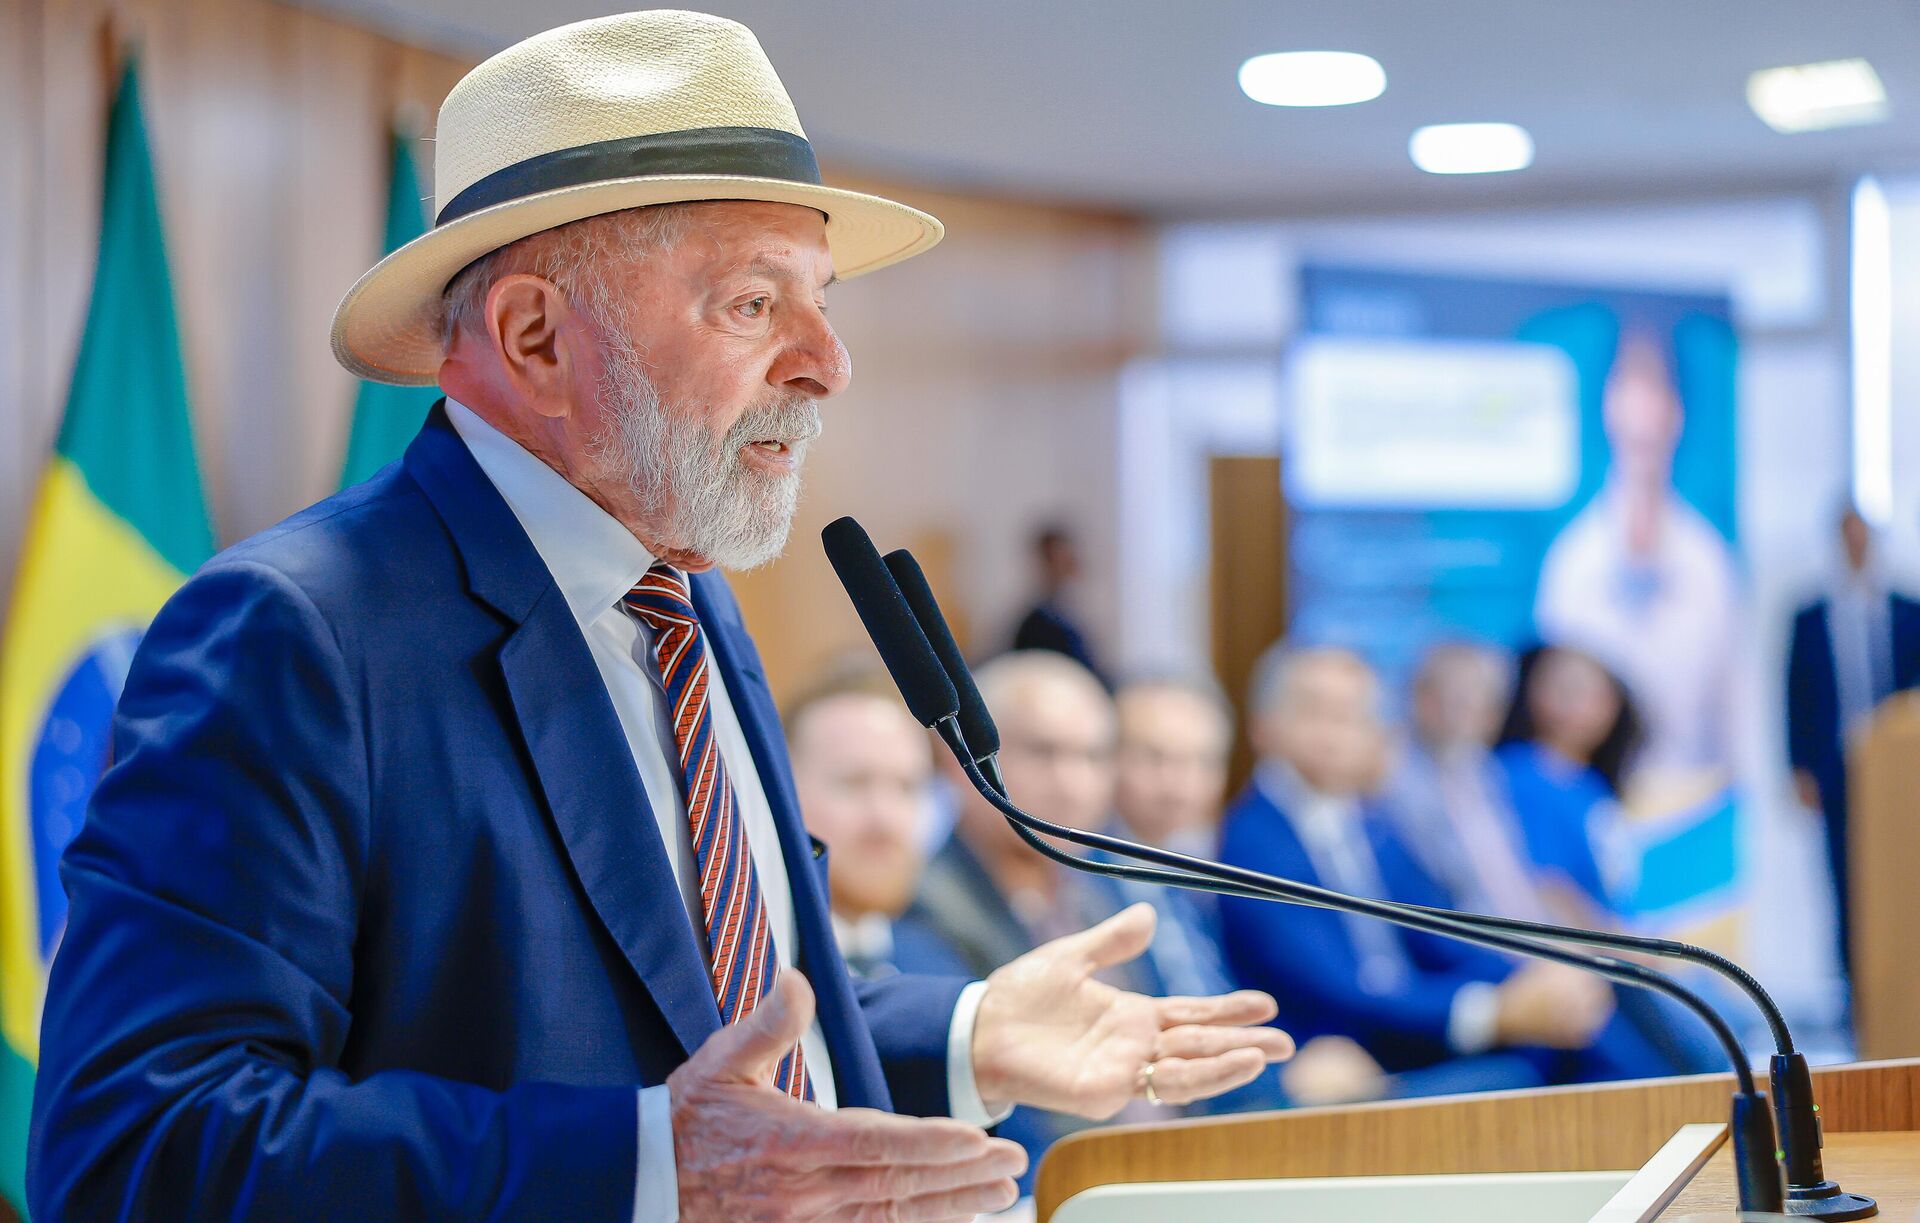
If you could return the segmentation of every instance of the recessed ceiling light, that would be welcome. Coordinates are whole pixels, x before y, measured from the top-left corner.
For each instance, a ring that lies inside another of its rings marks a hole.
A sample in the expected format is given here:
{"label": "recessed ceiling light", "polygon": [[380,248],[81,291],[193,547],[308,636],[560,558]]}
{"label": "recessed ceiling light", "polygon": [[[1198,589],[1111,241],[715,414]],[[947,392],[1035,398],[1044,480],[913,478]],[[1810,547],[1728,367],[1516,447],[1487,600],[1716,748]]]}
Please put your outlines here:
{"label": "recessed ceiling light", "polygon": [[1380,64],[1370,56],[1352,52],[1330,51],[1298,51],[1264,54],[1249,59],[1239,68],[1238,81],[1244,93],[1253,100],[1268,105],[1294,107],[1322,107],[1354,104],[1378,97],[1386,88],[1386,76]]}
{"label": "recessed ceiling light", "polygon": [[1749,75],[1746,98],[1754,112],[1775,131],[1788,134],[1884,121],[1888,116],[1887,98],[1881,81],[1871,64],[1862,57],[1761,70]]}
{"label": "recessed ceiling light", "polygon": [[1532,163],[1534,148],[1532,138],[1525,128],[1510,123],[1459,123],[1424,126],[1416,130],[1409,141],[1409,153],[1417,168],[1432,174],[1470,174],[1514,171],[1528,167]]}

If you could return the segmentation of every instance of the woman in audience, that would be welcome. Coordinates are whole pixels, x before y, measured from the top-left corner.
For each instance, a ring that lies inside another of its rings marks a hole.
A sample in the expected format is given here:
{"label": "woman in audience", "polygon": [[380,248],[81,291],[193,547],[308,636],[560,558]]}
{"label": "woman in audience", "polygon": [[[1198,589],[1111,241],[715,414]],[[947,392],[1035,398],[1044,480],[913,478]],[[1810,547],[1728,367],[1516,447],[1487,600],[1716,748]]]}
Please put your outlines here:
{"label": "woman in audience", "polygon": [[1565,917],[1581,924],[1610,924],[1618,891],[1609,882],[1604,848],[1620,824],[1618,805],[1623,774],[1641,739],[1641,724],[1624,683],[1589,654],[1563,645],[1545,644],[1521,655],[1515,692],[1496,754],[1505,772],[1530,858],[1546,873],[1562,876],[1572,892],[1557,899]]}

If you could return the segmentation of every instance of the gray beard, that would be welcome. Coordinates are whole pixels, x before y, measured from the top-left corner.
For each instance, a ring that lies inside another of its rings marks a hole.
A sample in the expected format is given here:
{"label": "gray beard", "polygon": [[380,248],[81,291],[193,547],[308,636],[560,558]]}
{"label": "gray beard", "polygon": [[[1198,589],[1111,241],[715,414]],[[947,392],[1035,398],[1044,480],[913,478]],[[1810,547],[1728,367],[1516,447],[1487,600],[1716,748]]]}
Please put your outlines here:
{"label": "gray beard", "polygon": [[[796,392],[778,393],[747,408],[718,441],[699,410],[666,402],[634,351],[618,342],[609,345],[601,391],[610,421],[591,449],[626,485],[643,517],[661,523],[656,545],[689,551],[731,571],[750,570],[776,559],[785,548],[800,495],[800,468],[807,446],[822,430],[819,407],[812,397]],[[765,439],[785,443],[796,467],[792,473],[773,474],[750,467],[741,457],[745,446]]]}

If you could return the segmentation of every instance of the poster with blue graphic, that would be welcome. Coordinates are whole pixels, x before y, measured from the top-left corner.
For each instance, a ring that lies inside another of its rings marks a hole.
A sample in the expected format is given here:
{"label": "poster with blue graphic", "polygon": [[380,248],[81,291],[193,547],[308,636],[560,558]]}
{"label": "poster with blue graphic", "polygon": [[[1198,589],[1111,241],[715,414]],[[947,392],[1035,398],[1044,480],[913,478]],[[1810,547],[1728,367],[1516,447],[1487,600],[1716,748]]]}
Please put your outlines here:
{"label": "poster with blue graphic", "polygon": [[1353,647],[1380,667],[1392,691],[1401,693],[1421,654],[1440,640],[1475,639],[1518,651],[1543,640],[1582,653],[1624,681],[1643,731],[1617,805],[1593,832],[1616,904],[1664,928],[1702,929],[1728,917],[1737,880],[1734,730],[1740,589],[1735,522],[1735,335],[1726,298],[1311,265],[1300,270],[1302,331],[1288,361],[1290,427],[1285,472],[1293,516],[1290,556],[1295,638]]}

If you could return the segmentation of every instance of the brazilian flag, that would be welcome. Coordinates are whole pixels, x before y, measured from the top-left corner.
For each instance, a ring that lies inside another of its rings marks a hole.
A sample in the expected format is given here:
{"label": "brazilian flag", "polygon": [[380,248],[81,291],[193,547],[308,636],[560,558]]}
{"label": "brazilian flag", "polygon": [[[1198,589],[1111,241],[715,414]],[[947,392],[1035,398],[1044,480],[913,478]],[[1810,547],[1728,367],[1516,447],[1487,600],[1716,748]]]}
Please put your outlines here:
{"label": "brazilian flag", "polygon": [[92,789],[109,762],[111,716],[138,639],[161,603],[212,553],[212,538],[197,468],[156,189],[140,107],[136,69],[130,62],[119,83],[108,124],[101,233],[93,292],[60,430],[30,514],[10,606],[0,627],[0,1036],[0,1192],[24,1214],[23,1173],[26,1131],[46,972],[64,929],[67,902],[56,871],[60,855],[80,826]]}
{"label": "brazilian flag", "polygon": [[[436,388],[406,387],[362,381],[357,395],[341,480],[342,488],[361,482],[400,456],[417,433],[440,394]],[[391,165],[383,250],[387,254],[426,232],[427,226],[415,164],[406,135],[396,129],[391,135]]]}

